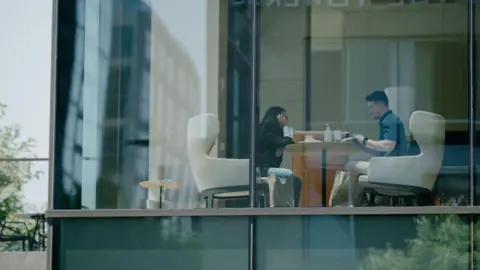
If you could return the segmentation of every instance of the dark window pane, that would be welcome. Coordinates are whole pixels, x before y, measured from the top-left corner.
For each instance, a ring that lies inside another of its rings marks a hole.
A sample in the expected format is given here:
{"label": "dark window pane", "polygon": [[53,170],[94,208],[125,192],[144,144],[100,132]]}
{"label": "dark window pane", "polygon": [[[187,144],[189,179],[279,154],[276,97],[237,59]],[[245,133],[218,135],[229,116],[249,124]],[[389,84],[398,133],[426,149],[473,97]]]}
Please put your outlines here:
{"label": "dark window pane", "polygon": [[61,221],[61,240],[59,250],[60,265],[59,270],[81,270],[86,269],[97,270],[112,269],[125,270],[134,268],[138,270],[148,270],[154,268],[173,269],[210,270],[221,269],[244,270],[248,269],[248,217],[229,217],[225,218],[203,217],[199,218],[181,217],[173,217],[171,218],[157,218],[79,219],[68,219]]}
{"label": "dark window pane", "polygon": [[470,255],[469,251],[470,229],[468,217],[450,215],[432,216],[359,216],[355,217],[343,216],[321,216],[257,217],[256,254],[257,269],[261,270],[268,269],[284,270],[291,269],[363,269],[367,270],[382,269],[409,269],[413,270],[434,269],[469,269]]}

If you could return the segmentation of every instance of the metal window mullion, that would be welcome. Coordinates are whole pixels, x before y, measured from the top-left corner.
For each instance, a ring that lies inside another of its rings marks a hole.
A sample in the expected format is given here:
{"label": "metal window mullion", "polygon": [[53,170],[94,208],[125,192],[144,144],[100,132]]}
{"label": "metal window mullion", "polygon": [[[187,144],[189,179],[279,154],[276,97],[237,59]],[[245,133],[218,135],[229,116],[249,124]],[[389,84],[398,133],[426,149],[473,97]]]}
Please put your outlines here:
{"label": "metal window mullion", "polygon": [[[475,64],[477,60],[475,57],[476,42],[475,37],[476,32],[475,25],[475,9],[476,5],[475,0],[469,0],[468,3],[468,60],[468,84],[469,92],[468,99],[469,105],[468,107],[469,111],[468,118],[469,148],[469,165],[468,167],[470,187],[470,205],[474,207],[476,204],[476,169],[475,152],[476,132],[475,128],[476,118],[476,86],[475,82],[476,78],[476,66]],[[470,269],[475,269],[475,262],[477,258],[475,257],[477,229],[475,225],[476,221],[476,215],[471,214],[469,218],[470,224]]]}
{"label": "metal window mullion", "polygon": [[51,160],[47,157],[48,158],[0,158],[0,162],[30,162],[43,161],[47,161]]}
{"label": "metal window mullion", "polygon": [[[256,155],[256,145],[259,107],[258,109],[258,94],[259,79],[258,79],[260,47],[259,46],[260,26],[259,22],[260,14],[260,0],[252,0],[251,3],[251,34],[251,81],[251,118],[250,139],[251,143],[250,148],[251,155],[250,160],[249,194],[250,196],[249,204],[253,211],[256,207],[256,187],[257,183],[256,178],[257,178]],[[249,259],[248,264],[248,269],[252,270],[256,269],[255,256],[256,251],[255,246],[255,216],[249,216],[249,238],[248,255]]]}

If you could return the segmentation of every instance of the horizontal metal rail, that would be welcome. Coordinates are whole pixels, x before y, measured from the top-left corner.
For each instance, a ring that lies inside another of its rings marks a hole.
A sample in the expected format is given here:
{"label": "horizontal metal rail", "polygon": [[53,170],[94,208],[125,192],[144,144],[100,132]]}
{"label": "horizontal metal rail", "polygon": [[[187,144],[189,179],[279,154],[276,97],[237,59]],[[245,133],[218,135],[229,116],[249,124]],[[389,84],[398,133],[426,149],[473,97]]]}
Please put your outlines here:
{"label": "horizontal metal rail", "polygon": [[110,218],[133,217],[152,217],[191,216],[293,216],[322,215],[345,216],[356,215],[360,216],[365,215],[441,215],[445,214],[468,215],[475,215],[480,214],[480,206],[426,206],[424,207],[338,207],[324,208],[318,207],[296,208],[252,208],[208,209],[151,209],[147,210],[143,209],[107,210],[48,210],[45,216],[49,219],[76,218]]}

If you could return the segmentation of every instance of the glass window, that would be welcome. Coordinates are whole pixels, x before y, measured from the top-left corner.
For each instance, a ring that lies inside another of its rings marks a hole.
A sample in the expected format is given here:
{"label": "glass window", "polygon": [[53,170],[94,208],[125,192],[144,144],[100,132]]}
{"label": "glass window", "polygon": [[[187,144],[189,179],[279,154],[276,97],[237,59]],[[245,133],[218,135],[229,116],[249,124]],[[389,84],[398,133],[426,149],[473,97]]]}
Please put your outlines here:
{"label": "glass window", "polygon": [[[259,24],[258,46],[253,49],[253,10],[249,1],[213,1],[189,3],[188,12],[182,2],[128,0],[116,1],[78,1],[70,8],[76,16],[59,20],[58,60],[55,149],[56,208],[118,209],[163,208],[175,209],[214,207],[248,207],[251,147],[252,140],[256,139],[256,160],[259,176],[259,206],[327,206],[351,204],[358,206],[466,205],[470,202],[468,168],[469,158],[468,109],[468,42],[467,6],[466,2],[366,1],[264,1],[257,13]],[[289,184],[278,188],[286,195],[278,195],[265,178],[273,175]],[[252,138],[252,113],[259,114],[258,137]],[[354,179],[350,188],[333,185],[336,179]],[[258,91],[259,104],[252,104],[252,91]],[[351,202],[345,201],[340,193],[351,191]],[[173,16],[171,10],[183,10],[183,17]],[[252,70],[259,73],[258,82],[253,83]],[[336,171],[350,172],[343,176]]]}
{"label": "glass window", "polygon": [[[285,138],[275,146],[263,146],[274,141],[261,128],[271,131],[275,130],[279,141],[282,134],[274,111],[272,121],[277,128],[261,125],[259,165],[264,177],[275,173],[278,179],[289,175],[294,187],[294,198],[299,206],[366,205],[442,205],[446,204],[465,205],[470,201],[469,194],[468,87],[467,2],[373,1],[310,1],[310,5],[293,1],[270,1],[263,6],[260,14],[259,89],[261,119],[277,106],[285,110],[281,123],[293,128],[292,140]],[[346,181],[344,185],[334,186],[335,178],[348,179],[336,174],[339,170],[361,174],[353,181]],[[348,182],[353,183],[357,188],[351,187],[353,201],[348,202]],[[362,188],[365,194],[364,200],[360,195]],[[409,197],[409,201],[396,198]],[[287,145],[295,140],[297,144]]]}
{"label": "glass window", "polygon": [[[227,1],[190,1],[186,10],[184,1],[147,1],[135,0],[108,1],[78,0],[75,5],[61,4],[72,16],[59,19],[57,78],[55,177],[55,209],[119,209],[163,208],[174,209],[210,207],[219,200],[217,195],[226,193],[228,198],[248,198],[250,127],[249,120],[251,107],[248,103],[251,91],[250,40],[250,19],[246,16],[250,9],[230,6],[238,17],[232,27],[220,31],[218,26],[228,19],[219,15],[229,11]],[[248,206],[247,199],[234,207]],[[226,45],[230,34],[229,51],[220,46]],[[174,15],[178,10],[182,10],[182,16]],[[236,49],[235,55],[230,53],[230,49]],[[227,73],[227,64],[232,72]],[[237,75],[233,80],[233,70]]]}
{"label": "glass window", "polygon": [[248,269],[248,217],[229,217],[225,218],[207,217],[196,218],[184,217],[172,217],[170,218],[143,218],[103,219],[67,219],[60,222],[61,229],[60,236],[62,240],[58,250],[58,269],[64,270],[87,269],[129,269],[133,266],[139,270],[146,270],[156,266],[171,269],[225,269],[244,270]]}
{"label": "glass window", "polygon": [[470,231],[469,218],[464,216],[446,215],[438,216],[425,216],[317,216],[261,217],[257,218],[256,248],[256,268],[261,270],[268,269],[370,269],[470,269],[470,260],[472,255],[469,251]]}

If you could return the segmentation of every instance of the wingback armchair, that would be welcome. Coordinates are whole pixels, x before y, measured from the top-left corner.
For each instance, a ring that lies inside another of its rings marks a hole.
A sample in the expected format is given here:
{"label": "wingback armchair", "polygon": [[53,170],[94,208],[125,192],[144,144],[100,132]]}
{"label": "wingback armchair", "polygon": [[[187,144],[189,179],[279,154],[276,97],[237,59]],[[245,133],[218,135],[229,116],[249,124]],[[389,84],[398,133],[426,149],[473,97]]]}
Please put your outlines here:
{"label": "wingback armchair", "polygon": [[368,166],[367,175],[360,176],[359,182],[365,189],[369,189],[381,194],[392,197],[403,196],[408,196],[422,194],[430,194],[433,188],[439,173],[443,159],[445,135],[445,119],[440,115],[423,111],[414,111],[410,118],[410,130],[414,138],[417,142],[421,150],[419,155],[395,157],[376,157],[371,159]]}

